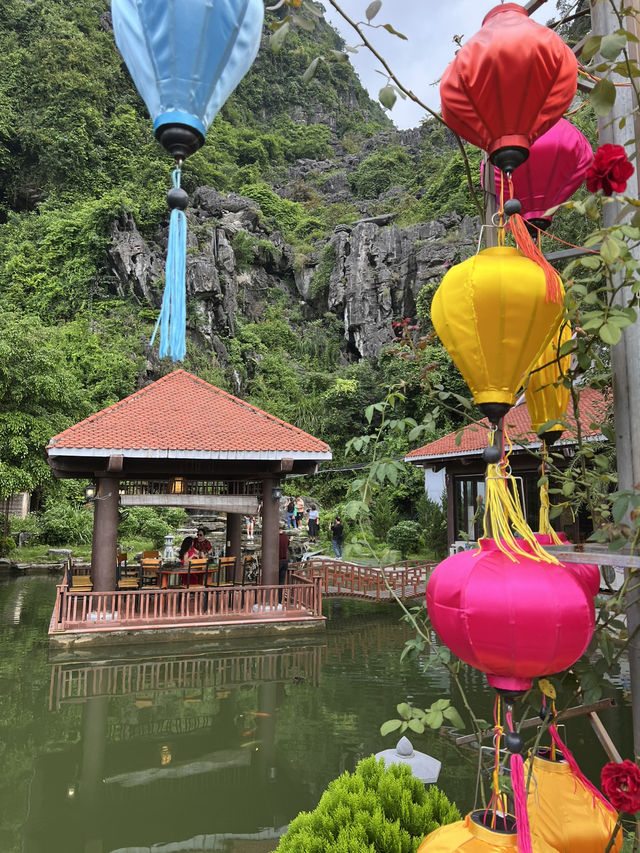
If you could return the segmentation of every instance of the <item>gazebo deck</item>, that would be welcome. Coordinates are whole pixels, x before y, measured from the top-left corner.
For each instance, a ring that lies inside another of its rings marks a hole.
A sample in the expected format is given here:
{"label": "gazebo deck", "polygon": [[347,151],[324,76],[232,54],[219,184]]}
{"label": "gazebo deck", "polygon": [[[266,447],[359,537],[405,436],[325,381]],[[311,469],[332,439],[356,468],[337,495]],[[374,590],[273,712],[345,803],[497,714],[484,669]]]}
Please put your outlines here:
{"label": "gazebo deck", "polygon": [[290,583],[280,586],[230,586],[190,589],[145,589],[99,592],[83,592],[72,590],[64,582],[57,587],[56,601],[49,628],[50,643],[66,645],[75,637],[110,642],[109,635],[119,634],[130,640],[141,632],[146,640],[158,638],[178,629],[238,628],[242,626],[262,627],[273,630],[285,630],[287,626],[311,629],[323,626],[320,582],[293,575]]}

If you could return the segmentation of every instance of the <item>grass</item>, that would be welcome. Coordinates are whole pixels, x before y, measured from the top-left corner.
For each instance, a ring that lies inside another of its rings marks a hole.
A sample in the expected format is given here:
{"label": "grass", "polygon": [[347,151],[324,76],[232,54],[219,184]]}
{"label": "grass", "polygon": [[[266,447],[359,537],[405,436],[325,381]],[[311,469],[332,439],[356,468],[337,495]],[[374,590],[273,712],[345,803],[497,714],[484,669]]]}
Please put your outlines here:
{"label": "grass", "polygon": [[[55,546],[43,544],[28,545],[12,550],[8,556],[12,561],[22,563],[51,563],[53,558],[46,553],[52,548],[70,550],[73,558],[85,561],[91,560],[91,544],[70,544]],[[120,543],[131,557],[138,552],[148,550],[155,550],[155,545],[149,540],[136,539]]]}

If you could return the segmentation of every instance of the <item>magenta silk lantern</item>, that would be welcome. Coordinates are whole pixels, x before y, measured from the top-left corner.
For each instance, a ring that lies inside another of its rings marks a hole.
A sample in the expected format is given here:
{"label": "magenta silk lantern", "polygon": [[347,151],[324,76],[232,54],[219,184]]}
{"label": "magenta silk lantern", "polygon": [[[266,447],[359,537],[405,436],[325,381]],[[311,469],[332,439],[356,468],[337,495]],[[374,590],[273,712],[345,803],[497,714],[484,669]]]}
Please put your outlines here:
{"label": "magenta silk lantern", "polygon": [[[521,202],[523,219],[534,223],[539,228],[546,229],[551,221],[551,215],[545,215],[547,210],[568,200],[583,182],[594,157],[590,143],[575,126],[565,119],[561,119],[532,144],[528,160],[514,171],[512,177],[515,198]],[[495,168],[496,197],[499,205],[502,176],[501,170]],[[505,181],[504,200],[509,198],[508,186]]]}
{"label": "magenta silk lantern", "polygon": [[[598,593],[600,588],[600,570],[598,566],[594,564],[580,563],[571,563],[562,563],[565,568],[577,577],[583,584],[590,595],[595,598]],[[551,535],[534,533],[534,537],[543,548],[554,545]],[[557,531],[556,535],[562,543],[571,547],[565,534]],[[527,545],[523,543],[524,550],[527,550]]]}
{"label": "magenta silk lantern", "polygon": [[492,539],[480,540],[480,551],[465,551],[449,557],[436,567],[427,584],[426,600],[431,623],[440,638],[454,654],[470,665],[486,673],[489,685],[510,692],[525,691],[532,687],[532,678],[552,674],[568,668],[585,652],[593,633],[595,622],[593,596],[578,576],[566,566],[520,557],[515,562],[501,551]]}

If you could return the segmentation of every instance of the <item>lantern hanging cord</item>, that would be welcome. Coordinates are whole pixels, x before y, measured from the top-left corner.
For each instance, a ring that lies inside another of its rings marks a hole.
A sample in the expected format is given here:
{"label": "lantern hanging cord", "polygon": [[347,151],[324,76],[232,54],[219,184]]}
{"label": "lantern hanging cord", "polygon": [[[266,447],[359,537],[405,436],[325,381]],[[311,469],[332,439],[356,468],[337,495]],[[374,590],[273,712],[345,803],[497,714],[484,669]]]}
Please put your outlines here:
{"label": "lantern hanging cord", "polygon": [[499,779],[500,771],[500,749],[504,731],[501,721],[501,696],[497,694],[494,704],[494,734],[493,738],[494,756],[494,761],[492,775],[492,795],[485,811],[484,821],[486,826],[488,821],[494,831],[497,827],[498,815],[502,816],[503,828],[506,829],[506,823],[505,816],[509,813],[505,794],[500,789]]}

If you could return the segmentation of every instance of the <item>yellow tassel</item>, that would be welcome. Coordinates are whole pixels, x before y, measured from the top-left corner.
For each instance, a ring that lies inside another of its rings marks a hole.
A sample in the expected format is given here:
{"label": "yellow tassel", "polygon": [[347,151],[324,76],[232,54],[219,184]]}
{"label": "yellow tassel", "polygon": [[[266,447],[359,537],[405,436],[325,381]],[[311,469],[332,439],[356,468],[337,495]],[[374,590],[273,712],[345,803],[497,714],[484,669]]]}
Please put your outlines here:
{"label": "yellow tassel", "polygon": [[[551,525],[549,517],[550,503],[548,487],[548,483],[546,480],[540,487],[539,492],[540,508],[539,512],[538,533],[550,536],[554,545],[563,545],[556,532]],[[545,477],[545,464],[543,460],[542,467],[542,476]],[[543,451],[546,456],[546,444],[543,439]]]}

